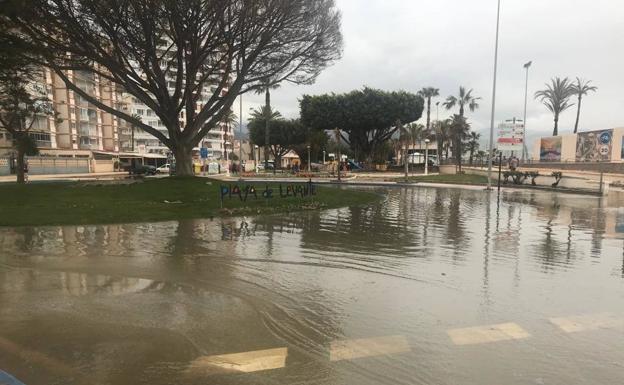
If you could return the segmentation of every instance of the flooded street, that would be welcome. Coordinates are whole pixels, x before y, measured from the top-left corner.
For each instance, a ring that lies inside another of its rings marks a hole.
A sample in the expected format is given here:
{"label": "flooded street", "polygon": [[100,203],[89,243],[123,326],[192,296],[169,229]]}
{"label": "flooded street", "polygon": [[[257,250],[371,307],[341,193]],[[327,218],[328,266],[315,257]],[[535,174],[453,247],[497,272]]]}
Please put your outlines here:
{"label": "flooded street", "polygon": [[624,383],[624,210],[599,198],[529,191],[503,192],[500,197],[480,190],[414,188],[379,190],[385,199],[372,206],[256,218],[225,218],[146,224],[0,229],[0,368],[28,385],[105,384],[440,384],[484,385],[557,384],[615,384]]}

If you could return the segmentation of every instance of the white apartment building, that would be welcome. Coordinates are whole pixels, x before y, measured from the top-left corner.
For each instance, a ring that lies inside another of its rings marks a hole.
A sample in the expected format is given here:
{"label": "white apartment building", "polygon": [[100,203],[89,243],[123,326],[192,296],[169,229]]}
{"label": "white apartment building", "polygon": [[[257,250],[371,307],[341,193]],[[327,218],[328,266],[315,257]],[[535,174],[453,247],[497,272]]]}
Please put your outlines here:
{"label": "white apartment building", "polygon": [[[166,158],[169,151],[158,139],[139,129],[134,128],[127,122],[97,108],[66,87],[62,79],[48,69],[43,69],[40,81],[32,85],[34,91],[45,95],[52,101],[58,120],[54,117],[43,116],[36,119],[30,132],[36,141],[41,153],[48,161],[52,158],[81,158],[90,160],[88,166],[81,166],[79,171],[113,171],[114,159],[126,157]],[[152,110],[114,84],[89,71],[68,71],[67,75],[76,85],[108,106],[139,116],[143,122],[163,131],[167,135],[166,129]],[[218,160],[225,158],[225,148],[231,136],[231,128],[224,124],[220,124],[209,132],[199,145],[208,149],[210,159]],[[0,127],[0,162],[7,168],[7,160],[13,153],[11,135]],[[183,112],[180,116],[180,125],[187,123]],[[199,157],[199,148],[196,148],[196,156]],[[201,109],[202,104],[198,103],[197,110]],[[0,174],[8,172],[0,169]],[[101,167],[97,167],[98,161]]]}

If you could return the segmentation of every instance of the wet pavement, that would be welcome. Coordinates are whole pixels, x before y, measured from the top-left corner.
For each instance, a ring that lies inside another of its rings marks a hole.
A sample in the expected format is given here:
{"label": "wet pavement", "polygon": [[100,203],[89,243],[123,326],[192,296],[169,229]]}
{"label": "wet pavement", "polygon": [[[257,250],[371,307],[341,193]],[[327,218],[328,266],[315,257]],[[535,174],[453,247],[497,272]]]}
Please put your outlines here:
{"label": "wet pavement", "polygon": [[467,385],[566,384],[615,384],[624,383],[624,210],[600,198],[529,191],[505,191],[500,197],[483,191],[448,188],[397,188],[378,191],[386,197],[372,206],[256,218],[234,218],[146,224],[0,229],[0,368],[28,385],[73,384],[458,384]]}

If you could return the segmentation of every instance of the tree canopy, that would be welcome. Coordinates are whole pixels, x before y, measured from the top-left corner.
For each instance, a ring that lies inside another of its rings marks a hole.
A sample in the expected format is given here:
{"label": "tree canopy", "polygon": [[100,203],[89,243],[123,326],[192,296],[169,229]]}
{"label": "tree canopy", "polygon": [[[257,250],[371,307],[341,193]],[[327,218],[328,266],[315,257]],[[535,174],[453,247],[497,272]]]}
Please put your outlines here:
{"label": "tree canopy", "polygon": [[300,102],[301,117],[303,125],[318,130],[330,130],[338,128],[346,134],[343,138],[355,152],[357,157],[370,159],[376,148],[388,141],[398,129],[396,122],[410,123],[419,119],[422,115],[424,104],[423,98],[417,95],[402,91],[390,92],[369,88],[365,88],[344,94],[329,94],[314,96],[304,95]]}
{"label": "tree canopy", "polygon": [[[341,56],[342,38],[340,30],[340,14],[332,0],[292,0],[288,1],[260,0],[28,0],[20,11],[10,15],[10,34],[13,39],[21,41],[38,54],[29,58],[52,69],[66,84],[68,88],[99,108],[129,122],[157,138],[174,152],[179,164],[177,168],[180,174],[191,173],[190,151],[226,114],[239,94],[267,86],[267,78],[273,85],[287,80],[296,83],[311,83],[323,69]],[[82,70],[94,72],[102,81],[118,86],[151,108],[168,130],[164,133],[135,118],[121,108],[107,105],[78,87],[68,70]],[[184,116],[184,125],[179,124],[181,112]]]}

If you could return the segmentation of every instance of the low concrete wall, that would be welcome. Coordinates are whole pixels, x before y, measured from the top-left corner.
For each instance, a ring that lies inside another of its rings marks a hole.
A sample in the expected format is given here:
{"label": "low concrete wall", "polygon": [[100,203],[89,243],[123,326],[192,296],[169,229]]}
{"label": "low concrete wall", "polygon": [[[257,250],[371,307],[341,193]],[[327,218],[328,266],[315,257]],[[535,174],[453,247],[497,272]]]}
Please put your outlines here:
{"label": "low concrete wall", "polygon": [[534,163],[524,164],[522,168],[541,169],[556,169],[564,171],[565,170],[594,172],[601,173],[599,172],[618,174],[624,174],[624,163],[593,163],[561,162],[544,162],[542,163]]}
{"label": "low concrete wall", "polygon": [[0,158],[0,176],[10,175],[10,170],[9,159],[7,158]]}
{"label": "low concrete wall", "polygon": [[34,157],[27,157],[29,169],[29,174],[35,175],[56,174],[90,173],[90,169],[89,164],[90,160],[86,158],[56,158]]}
{"label": "low concrete wall", "polygon": [[[600,191],[600,184],[599,177],[568,174],[567,176],[565,171],[562,172],[563,177],[558,186],[562,188],[585,190],[596,192]],[[537,186],[546,187],[550,187],[555,182],[555,178],[551,174],[553,172],[542,172],[535,180]],[[487,176],[487,169],[464,167],[464,172],[469,174]],[[498,168],[494,168],[492,174],[492,178],[496,181],[498,181]],[[524,183],[526,185],[531,185],[531,178],[527,178]],[[501,172],[501,181],[504,181],[503,173],[508,170],[504,169]],[[513,185],[510,177],[510,183],[507,185]]]}
{"label": "low concrete wall", "polygon": [[97,173],[114,172],[114,161],[112,160],[93,160],[92,164],[92,168],[93,172]]}

